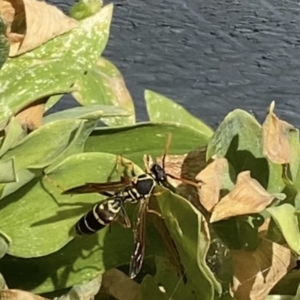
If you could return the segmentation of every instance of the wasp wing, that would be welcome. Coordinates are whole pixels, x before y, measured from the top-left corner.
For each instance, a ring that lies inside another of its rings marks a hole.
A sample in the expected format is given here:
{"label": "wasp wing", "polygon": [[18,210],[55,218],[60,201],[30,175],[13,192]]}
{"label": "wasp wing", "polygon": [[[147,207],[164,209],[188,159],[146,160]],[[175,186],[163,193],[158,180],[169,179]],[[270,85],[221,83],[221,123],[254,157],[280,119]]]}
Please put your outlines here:
{"label": "wasp wing", "polygon": [[96,193],[103,193],[107,191],[118,191],[130,185],[132,181],[128,178],[123,177],[122,176],[120,181],[116,181],[103,183],[86,183],[83,185],[79,186],[66,190],[62,192],[63,195],[70,194],[75,194]]}
{"label": "wasp wing", "polygon": [[131,279],[135,278],[141,269],[143,262],[145,250],[146,225],[147,217],[147,210],[148,206],[149,198],[145,198],[140,200],[138,208],[136,224],[135,223],[134,236],[134,250],[132,255],[130,264],[129,275]]}

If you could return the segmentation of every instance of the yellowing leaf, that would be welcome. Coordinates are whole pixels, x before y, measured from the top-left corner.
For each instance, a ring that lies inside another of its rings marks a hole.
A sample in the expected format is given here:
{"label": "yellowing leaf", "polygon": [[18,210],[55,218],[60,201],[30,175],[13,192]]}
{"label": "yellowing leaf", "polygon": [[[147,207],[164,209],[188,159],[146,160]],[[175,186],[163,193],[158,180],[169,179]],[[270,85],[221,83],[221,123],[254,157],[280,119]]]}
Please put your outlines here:
{"label": "yellowing leaf", "polygon": [[[181,178],[186,179],[195,183],[196,184],[195,178],[198,173],[206,166],[205,155],[206,148],[201,148],[187,154],[181,155],[166,155],[165,159],[165,163],[164,167],[166,172],[177,178]],[[185,183],[180,180],[175,179],[169,176],[168,181],[176,188],[176,192],[190,201],[198,207],[199,206],[198,193],[197,189],[195,186]],[[157,162],[162,166],[162,157],[158,157]]]}
{"label": "yellowing leaf", "polygon": [[265,209],[272,201],[275,198],[265,190],[259,183],[259,182],[250,176],[250,171],[245,171],[238,174],[237,182],[233,189],[215,205],[214,209],[213,209],[210,221],[211,223],[231,217],[241,215],[256,213],[258,213]]}
{"label": "yellowing leaf", "polygon": [[8,25],[6,34],[11,45],[9,56],[16,56],[36,48],[53,38],[69,31],[77,26],[78,22],[75,20],[67,16],[61,11],[54,6],[43,1],[29,0],[0,0],[0,11],[1,15],[7,23]]}
{"label": "yellowing leaf", "polygon": [[199,198],[201,203],[207,211],[211,212],[214,206],[218,203],[219,199],[220,191],[222,187],[222,178],[226,167],[228,171],[228,161],[224,158],[217,158],[211,163],[203,170],[197,175],[196,179],[203,183],[199,191]]}
{"label": "yellowing leaf", "polygon": [[0,300],[48,300],[48,298],[45,298],[26,291],[14,289],[2,289],[4,290],[0,290]]}
{"label": "yellowing leaf", "polygon": [[273,113],[275,106],[275,102],[273,101],[270,106],[269,113],[264,122],[262,126],[263,134],[263,153],[271,162],[279,164],[285,164],[290,163],[291,159],[291,149],[289,141],[289,132],[296,129],[292,125],[286,122],[281,120]]}
{"label": "yellowing leaf", "polygon": [[139,291],[139,284],[130,279],[127,275],[120,271],[116,269],[112,269],[104,273],[103,277],[102,286],[102,291],[103,291],[107,294],[112,296],[117,299],[135,299],[135,298]]}
{"label": "yellowing leaf", "polygon": [[261,243],[257,249],[253,252],[249,252],[238,250],[232,251],[232,255],[234,264],[234,275],[232,287],[234,295],[234,299],[239,300],[265,300],[271,289],[286,273],[296,265],[295,261],[292,255],[291,250],[283,246],[265,239],[262,239]]}
{"label": "yellowing leaf", "polygon": [[16,115],[16,119],[18,119],[24,128],[27,128],[32,131],[38,128],[42,125],[43,121],[43,116],[45,104],[46,100],[47,101],[48,97],[43,98],[31,104]]}

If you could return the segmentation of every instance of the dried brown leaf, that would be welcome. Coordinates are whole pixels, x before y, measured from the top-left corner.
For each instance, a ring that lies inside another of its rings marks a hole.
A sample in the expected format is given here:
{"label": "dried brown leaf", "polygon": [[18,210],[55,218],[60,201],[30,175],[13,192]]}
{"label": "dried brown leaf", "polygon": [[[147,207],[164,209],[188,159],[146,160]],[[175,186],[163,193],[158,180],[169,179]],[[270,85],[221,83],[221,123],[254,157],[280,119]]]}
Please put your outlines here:
{"label": "dried brown leaf", "polygon": [[122,272],[116,269],[111,269],[103,274],[103,276],[101,290],[119,300],[131,300],[135,299],[139,291],[139,284],[130,279],[129,277]]}
{"label": "dried brown leaf", "polygon": [[[205,168],[207,164],[205,159],[206,147],[201,148],[183,155],[166,155],[165,164],[165,171],[170,174],[178,178],[184,178],[191,181],[195,182],[195,178],[198,173],[204,168]],[[197,189],[189,184],[185,184],[178,180],[168,177],[168,181],[177,189],[177,193],[190,201],[197,207],[200,209],[199,205],[198,194]],[[162,157],[158,157],[157,162],[162,165]]]}
{"label": "dried brown leaf", "polygon": [[48,300],[48,298],[45,298],[26,291],[14,289],[2,289],[4,290],[0,290],[0,300]]}
{"label": "dried brown leaf", "polygon": [[235,216],[261,212],[264,209],[271,203],[274,198],[274,196],[270,194],[261,186],[259,182],[250,176],[250,171],[244,171],[239,174],[237,178],[237,182],[233,189],[215,205],[214,209],[213,209],[210,221],[212,223],[224,219]]}
{"label": "dried brown leaf", "polygon": [[23,127],[28,129],[31,131],[36,129],[42,126],[42,120],[44,111],[45,103],[48,98],[48,97],[41,99],[33,103],[24,109],[16,115],[16,119],[18,119],[21,123]]}
{"label": "dried brown leaf", "polygon": [[265,239],[262,239],[261,243],[255,252],[248,252],[240,250],[236,250],[231,252],[233,258],[234,268],[234,275],[232,287],[235,299],[240,300],[264,300],[272,288],[289,270],[293,268],[296,264],[290,249],[278,244]]}
{"label": "dried brown leaf", "polygon": [[292,152],[289,141],[289,131],[296,129],[292,125],[286,122],[281,120],[273,113],[275,106],[275,102],[273,101],[270,106],[269,113],[266,118],[262,126],[263,134],[263,152],[266,157],[272,162],[278,164],[286,164],[290,163],[291,159]]}
{"label": "dried brown leaf", "polygon": [[199,194],[199,199],[201,203],[207,211],[211,212],[214,206],[218,203],[219,199],[220,191],[222,187],[222,179],[224,172],[225,167],[228,169],[228,161],[224,158],[217,158],[196,176],[196,179],[203,182],[198,192]]}
{"label": "dried brown leaf", "polygon": [[4,18],[8,25],[6,34],[11,44],[9,56],[16,56],[36,48],[57,36],[65,33],[78,26],[78,22],[77,21],[65,15],[64,13],[54,6],[43,1],[31,0],[0,0],[0,12],[2,17]]}

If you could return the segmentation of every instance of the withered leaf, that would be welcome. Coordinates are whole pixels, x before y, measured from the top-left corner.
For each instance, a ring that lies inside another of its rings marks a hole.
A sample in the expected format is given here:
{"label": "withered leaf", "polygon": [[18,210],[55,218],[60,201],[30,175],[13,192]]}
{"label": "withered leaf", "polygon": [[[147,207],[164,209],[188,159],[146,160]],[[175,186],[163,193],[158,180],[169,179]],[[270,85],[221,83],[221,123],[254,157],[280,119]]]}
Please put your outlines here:
{"label": "withered leaf", "polygon": [[274,285],[291,269],[296,265],[295,259],[294,259],[290,249],[266,239],[262,239],[261,243],[255,252],[248,252],[240,250],[233,250],[231,254],[233,258],[234,270],[234,275],[232,287],[235,299],[240,300],[264,300]]}
{"label": "withered leaf", "polygon": [[131,300],[135,299],[139,291],[139,285],[122,272],[116,269],[111,269],[103,274],[103,277],[101,290],[117,299],[124,300]]}
{"label": "withered leaf", "polygon": [[57,36],[65,33],[78,26],[78,22],[77,21],[65,15],[64,13],[54,6],[43,1],[31,0],[0,0],[0,13],[8,25],[6,35],[10,43],[10,52],[9,54],[11,57],[16,56],[36,48]]}
{"label": "withered leaf", "polygon": [[34,130],[38,128],[42,125],[42,120],[44,111],[45,103],[49,97],[45,97],[45,98],[37,100],[37,101],[31,104],[16,115],[16,119],[18,119],[24,128],[26,128],[30,130],[30,131]]}
{"label": "withered leaf", "polygon": [[14,289],[4,289],[0,290],[0,300],[48,300],[48,298],[45,298],[26,291]]}
{"label": "withered leaf", "polygon": [[290,124],[286,122],[281,120],[273,113],[275,106],[275,102],[273,101],[270,106],[269,113],[266,118],[262,126],[263,136],[263,154],[272,162],[278,164],[286,164],[290,163],[291,159],[291,154],[292,152],[289,141],[289,131],[296,129]]}
{"label": "withered leaf", "polygon": [[[183,182],[180,180],[175,179],[171,177],[168,177],[168,181],[176,188],[176,192],[191,202],[200,209],[198,197],[198,186],[195,180],[196,175],[204,168],[205,168],[207,164],[205,159],[206,147],[202,147],[183,155],[166,155],[165,162],[165,171],[175,177],[185,179],[193,183],[192,185],[187,182]],[[162,166],[162,157],[158,157],[157,162]]]}
{"label": "withered leaf", "polygon": [[198,190],[199,198],[201,203],[207,211],[211,212],[214,206],[218,203],[219,199],[220,191],[222,187],[222,183],[224,171],[227,168],[228,171],[228,161],[224,158],[217,158],[211,163],[203,170],[196,176],[196,180],[203,182],[200,189]]}
{"label": "withered leaf", "polygon": [[261,186],[259,182],[250,176],[250,171],[245,171],[238,174],[237,180],[236,184],[232,190],[217,203],[213,209],[210,221],[211,223],[231,217],[241,215],[256,213],[258,213],[265,209],[272,201],[274,198],[274,196],[270,194]]}

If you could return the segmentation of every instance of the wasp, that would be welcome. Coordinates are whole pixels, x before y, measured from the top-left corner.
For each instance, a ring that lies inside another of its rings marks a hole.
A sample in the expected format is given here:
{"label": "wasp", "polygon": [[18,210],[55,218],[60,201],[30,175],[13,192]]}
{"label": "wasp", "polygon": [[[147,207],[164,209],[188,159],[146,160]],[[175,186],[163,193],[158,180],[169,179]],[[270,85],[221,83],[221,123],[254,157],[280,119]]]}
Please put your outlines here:
{"label": "wasp", "polygon": [[[138,203],[137,216],[134,232],[134,250],[131,259],[129,274],[130,278],[135,278],[140,271],[142,266],[145,250],[146,225],[147,217],[147,213],[153,213],[162,218],[164,217],[156,211],[149,209],[149,199],[153,196],[161,194],[153,192],[156,186],[162,186],[173,191],[171,184],[167,181],[169,177],[197,186],[197,184],[188,180],[182,178],[178,178],[170,174],[165,171],[165,160],[171,140],[171,135],[169,133],[161,165],[154,161],[150,155],[144,155],[143,159],[145,167],[145,172],[137,177],[134,170],[133,163],[128,163],[131,170],[131,177],[126,176],[122,176],[120,181],[101,183],[87,183],[83,185],[66,190],[61,194],[66,194],[99,193],[109,197],[101,203],[95,204],[92,209],[88,212],[77,222],[76,227],[78,233],[82,235],[92,234],[96,232],[116,220],[118,216],[123,215],[125,222],[125,227],[131,227],[131,224],[124,208],[124,203]],[[115,168],[121,163],[123,166],[128,164],[123,161],[121,156],[118,156]]]}

